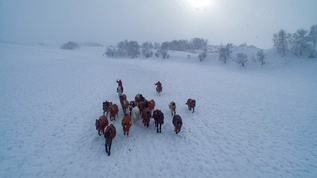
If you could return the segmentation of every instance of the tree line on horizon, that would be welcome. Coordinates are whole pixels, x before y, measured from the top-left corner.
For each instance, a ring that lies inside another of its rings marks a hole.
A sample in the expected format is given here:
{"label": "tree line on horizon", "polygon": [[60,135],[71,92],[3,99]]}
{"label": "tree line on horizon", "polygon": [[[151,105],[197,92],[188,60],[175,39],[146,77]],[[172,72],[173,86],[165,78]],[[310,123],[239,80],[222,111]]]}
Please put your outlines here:
{"label": "tree line on horizon", "polygon": [[118,43],[117,46],[108,46],[105,53],[104,54],[109,57],[127,57],[136,58],[134,57],[142,56],[146,58],[153,57],[154,54],[157,57],[161,56],[164,58],[169,58],[168,51],[181,51],[194,52],[198,50],[202,50],[206,51],[207,50],[208,40],[201,38],[194,38],[190,41],[186,40],[174,40],[170,42],[163,42],[162,44],[155,42],[154,44],[151,42],[146,42],[141,45],[139,45],[137,41],[131,41],[125,40]]}
{"label": "tree line on horizon", "polygon": [[296,32],[292,34],[283,29],[279,30],[278,32],[273,34],[273,42],[275,49],[276,47],[277,52],[283,56],[285,56],[288,54],[292,54],[296,56],[306,56],[310,58],[316,58],[317,54],[316,48],[317,36],[317,25],[313,25],[312,27],[311,25],[310,31],[303,29],[302,28],[297,30]]}
{"label": "tree line on horizon", "polygon": [[[198,56],[200,61],[204,60],[208,54],[208,40],[201,38],[194,38],[190,40],[174,40],[170,42],[163,42],[162,44],[158,43],[146,42],[141,45],[139,45],[137,41],[131,41],[125,40],[118,43],[117,46],[108,46],[104,55],[111,57],[128,57],[135,58],[139,56],[142,56],[146,58],[153,57],[154,54],[157,57],[169,58],[168,51],[181,51],[195,53],[198,51],[200,52]],[[278,32],[273,34],[273,46],[277,51],[277,52],[283,56],[285,56],[288,54],[292,54],[296,56],[306,56],[310,58],[316,58],[317,52],[316,53],[317,33],[317,25],[312,25],[310,31],[302,29],[297,30],[296,32],[292,34],[287,32],[283,29]],[[233,45],[231,42],[224,46],[222,44],[217,51],[219,54],[218,60],[226,64],[228,59],[232,58],[231,56]],[[244,52],[240,52],[232,59],[237,63],[243,66],[247,63],[248,59],[248,55]],[[266,53],[261,48],[256,54],[257,57],[252,56],[253,59],[260,61],[261,65],[265,64]],[[246,43],[242,45],[246,46]],[[254,47],[253,45],[250,46]]]}

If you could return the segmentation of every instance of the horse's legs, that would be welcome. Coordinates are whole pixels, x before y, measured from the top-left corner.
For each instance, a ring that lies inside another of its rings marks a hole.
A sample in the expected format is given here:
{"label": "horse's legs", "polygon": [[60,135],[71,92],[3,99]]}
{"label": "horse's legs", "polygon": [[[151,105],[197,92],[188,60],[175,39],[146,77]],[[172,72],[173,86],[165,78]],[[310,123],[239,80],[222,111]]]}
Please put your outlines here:
{"label": "horse's legs", "polygon": [[112,143],[109,144],[109,149],[108,156],[110,156],[110,152]]}
{"label": "horse's legs", "polygon": [[107,143],[105,143],[105,148],[107,154],[108,152],[108,147]]}
{"label": "horse's legs", "polygon": [[193,112],[191,113],[194,113],[194,109],[195,110],[193,106]]}
{"label": "horse's legs", "polygon": [[163,124],[160,124],[160,134],[161,132],[161,125]]}

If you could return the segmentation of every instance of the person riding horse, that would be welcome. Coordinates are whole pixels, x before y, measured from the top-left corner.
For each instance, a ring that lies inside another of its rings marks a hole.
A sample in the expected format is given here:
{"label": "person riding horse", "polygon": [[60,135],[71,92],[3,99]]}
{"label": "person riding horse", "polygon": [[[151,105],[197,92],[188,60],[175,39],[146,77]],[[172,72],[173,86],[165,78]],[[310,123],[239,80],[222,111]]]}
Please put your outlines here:
{"label": "person riding horse", "polygon": [[162,85],[160,81],[159,81],[154,85],[157,85],[156,90],[158,93],[162,92]]}
{"label": "person riding horse", "polygon": [[120,80],[116,80],[117,84],[118,83],[117,91],[118,93],[119,89],[120,86],[123,93],[123,88],[121,78]]}

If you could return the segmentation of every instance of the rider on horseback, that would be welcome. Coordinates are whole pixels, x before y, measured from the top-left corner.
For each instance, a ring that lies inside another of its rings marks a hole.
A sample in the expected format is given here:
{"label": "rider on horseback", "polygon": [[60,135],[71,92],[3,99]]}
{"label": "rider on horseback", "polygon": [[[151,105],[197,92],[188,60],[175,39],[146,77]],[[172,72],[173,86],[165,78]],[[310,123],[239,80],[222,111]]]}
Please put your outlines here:
{"label": "rider on horseback", "polygon": [[154,85],[157,85],[157,91],[163,92],[162,91],[162,85],[160,81],[159,81]]}
{"label": "rider on horseback", "polygon": [[117,92],[118,92],[120,86],[121,88],[123,93],[123,88],[121,79],[118,80],[117,78],[116,82],[118,83]]}

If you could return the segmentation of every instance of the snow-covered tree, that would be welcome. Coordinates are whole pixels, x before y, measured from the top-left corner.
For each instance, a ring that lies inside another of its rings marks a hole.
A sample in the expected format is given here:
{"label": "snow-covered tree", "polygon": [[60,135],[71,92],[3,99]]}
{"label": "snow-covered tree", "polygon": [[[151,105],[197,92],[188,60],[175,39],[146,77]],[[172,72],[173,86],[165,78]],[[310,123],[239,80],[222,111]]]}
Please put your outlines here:
{"label": "snow-covered tree", "polygon": [[169,58],[168,52],[169,51],[165,49],[161,49],[161,54],[163,58]]}
{"label": "snow-covered tree", "polygon": [[307,53],[308,45],[308,35],[307,37],[308,32],[307,31],[303,29],[298,29],[297,32],[292,35],[292,46],[291,48],[294,54],[294,55],[298,56],[302,56],[306,51]]}
{"label": "snow-covered tree", "polygon": [[265,64],[264,58],[265,60],[265,55],[263,51],[264,50],[261,50],[257,52],[257,58],[259,62],[260,60],[262,66],[263,65]]}
{"label": "snow-covered tree", "polygon": [[248,60],[248,58],[247,54],[243,53],[237,53],[236,55],[237,57],[235,61],[236,62],[239,64],[242,64],[240,65],[245,66],[245,64]]}
{"label": "snow-covered tree", "polygon": [[154,45],[154,49],[159,49],[161,45],[159,44],[161,43],[155,42]]}
{"label": "snow-covered tree", "polygon": [[107,48],[105,54],[106,55],[109,57],[114,57],[116,54],[116,49],[114,47],[110,46],[108,47]]}
{"label": "snow-covered tree", "polygon": [[150,50],[154,48],[153,47],[152,43],[146,42],[142,44],[142,50],[141,48],[142,54],[145,58],[148,58],[153,56],[153,52]]}
{"label": "snow-covered tree", "polygon": [[205,51],[201,52],[198,56],[199,60],[202,61],[207,57],[207,51]]}
{"label": "snow-covered tree", "polygon": [[155,53],[155,56],[158,58],[160,56],[161,52],[160,48],[159,50],[158,48]]}
{"label": "snow-covered tree", "polygon": [[61,49],[73,50],[74,49],[79,47],[78,43],[76,42],[69,41],[68,43],[64,43],[61,47]]}
{"label": "snow-covered tree", "polygon": [[225,63],[226,63],[228,59],[229,59],[232,52],[232,50],[231,50],[233,46],[233,44],[231,43],[229,43],[225,46],[227,47],[221,47],[219,51],[219,60]]}
{"label": "snow-covered tree", "polygon": [[281,30],[277,33],[273,34],[273,38],[274,46],[277,50],[278,53],[282,54],[282,56],[285,56],[288,50],[288,49],[290,34],[289,34],[284,30],[283,29]]}
{"label": "snow-covered tree", "polygon": [[190,42],[191,48],[195,50],[202,50],[206,49],[208,44],[208,40],[201,38],[193,38]]}
{"label": "snow-covered tree", "polygon": [[127,46],[128,56],[131,56],[133,58],[138,56],[139,54],[140,56],[140,47],[138,43],[136,42],[138,41],[130,41]]}
{"label": "snow-covered tree", "polygon": [[309,34],[309,38],[311,42],[312,41],[314,48],[316,46],[317,38],[317,25],[313,25],[310,30]]}

